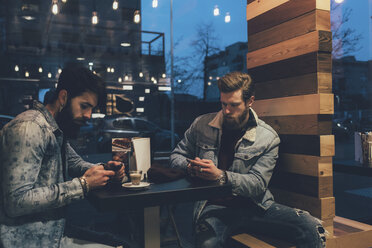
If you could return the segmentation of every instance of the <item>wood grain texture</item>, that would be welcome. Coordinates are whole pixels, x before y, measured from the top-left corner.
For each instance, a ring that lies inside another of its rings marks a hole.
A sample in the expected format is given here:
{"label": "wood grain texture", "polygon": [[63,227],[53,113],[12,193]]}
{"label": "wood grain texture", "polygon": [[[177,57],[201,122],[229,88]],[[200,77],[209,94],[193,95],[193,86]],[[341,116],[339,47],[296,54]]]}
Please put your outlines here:
{"label": "wood grain texture", "polygon": [[282,240],[276,239],[268,236],[253,234],[243,233],[241,234],[235,235],[231,237],[236,243],[229,244],[229,245],[225,247],[243,248],[241,247],[248,248],[275,248],[279,247],[286,248],[296,248],[296,246],[295,245]]}
{"label": "wood grain texture", "polygon": [[263,120],[272,127],[273,127],[275,131],[279,134],[290,134],[313,135],[327,135],[332,134],[332,115],[295,115],[293,116],[266,116],[260,118]]}
{"label": "wood grain texture", "polygon": [[290,1],[288,0],[283,0],[269,1],[265,0],[265,1],[256,0],[246,5],[248,6],[247,7],[246,10],[247,21],[272,9],[284,3]]}
{"label": "wood grain texture", "polygon": [[256,83],[256,90],[255,99],[258,100],[272,98],[285,97],[290,96],[310,94],[325,93],[332,93],[332,73],[312,73],[309,74],[287,78],[268,81],[260,82]]}
{"label": "wood grain texture", "polygon": [[327,10],[329,11],[330,5],[330,0],[291,0],[256,17],[248,21],[248,37],[254,34],[270,28],[295,18],[312,11],[316,9]]}
{"label": "wood grain texture", "polygon": [[258,100],[254,102],[253,108],[260,117],[269,116],[309,115],[314,114],[333,114],[333,94],[328,94],[322,93],[320,94],[315,94],[295,96],[286,97],[270,99]]}
{"label": "wood grain texture", "polygon": [[265,30],[261,32],[249,36],[248,41],[248,51],[254,51],[259,49],[265,47],[287,40],[309,33],[317,30],[330,31],[330,16],[329,11],[319,10],[314,10],[310,12],[289,21]]}
{"label": "wood grain texture", "polygon": [[315,177],[329,177],[333,176],[332,163],[332,157],[322,157],[305,155],[282,153],[280,153],[278,161],[275,170],[287,172]]}
{"label": "wood grain texture", "polygon": [[327,219],[333,218],[335,215],[335,198],[333,197],[318,198],[292,192],[274,188],[270,189],[274,196],[276,202],[289,206],[305,210],[310,212],[314,216],[322,220]]}
{"label": "wood grain texture", "polygon": [[300,154],[305,155],[325,157],[334,156],[335,154],[335,150],[334,135],[323,135],[319,136],[313,135],[280,135],[281,142],[279,150],[280,153]]}
{"label": "wood grain texture", "polygon": [[299,174],[290,173],[282,171],[276,170],[273,174],[270,183],[269,187],[272,187],[293,192],[305,195],[319,198],[328,197],[333,197],[333,176],[324,176],[320,177],[316,176],[311,176]]}
{"label": "wood grain texture", "polygon": [[247,69],[252,68],[276,62],[283,60],[318,51],[323,52],[332,52],[332,36],[331,32],[325,31],[313,31],[313,32],[281,42],[258,50],[247,53]]}
{"label": "wood grain texture", "polygon": [[311,53],[284,60],[253,68],[248,69],[248,73],[252,76],[252,78],[255,82],[259,82],[268,81],[286,78],[299,76],[307,74],[316,73],[332,73],[332,68],[331,53],[321,53],[315,52]]}

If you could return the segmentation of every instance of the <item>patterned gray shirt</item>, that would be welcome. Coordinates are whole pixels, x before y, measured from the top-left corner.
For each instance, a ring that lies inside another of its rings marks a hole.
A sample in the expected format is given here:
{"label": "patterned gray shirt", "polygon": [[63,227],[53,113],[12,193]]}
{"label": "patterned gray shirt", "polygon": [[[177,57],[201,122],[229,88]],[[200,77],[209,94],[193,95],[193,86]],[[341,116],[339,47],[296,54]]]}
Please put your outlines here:
{"label": "patterned gray shirt", "polygon": [[[66,163],[63,167],[61,148],[63,141],[63,134],[49,111],[40,103],[35,101],[33,109],[23,112],[5,126],[0,132],[0,247],[59,247],[60,241],[63,235],[65,222],[64,215],[64,206],[77,200],[84,198],[82,187],[77,177],[82,175],[89,168],[94,165],[81,159],[67,142],[65,147]],[[64,167],[68,175],[74,179],[70,181],[64,181]]]}

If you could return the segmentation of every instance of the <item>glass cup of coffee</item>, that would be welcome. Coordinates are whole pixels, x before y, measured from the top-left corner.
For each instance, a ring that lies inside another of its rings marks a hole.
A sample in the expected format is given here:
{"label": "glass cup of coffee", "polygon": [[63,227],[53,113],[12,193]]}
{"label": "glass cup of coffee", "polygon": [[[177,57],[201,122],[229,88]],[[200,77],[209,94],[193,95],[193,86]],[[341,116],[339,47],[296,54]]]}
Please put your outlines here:
{"label": "glass cup of coffee", "polygon": [[139,185],[141,181],[142,173],[142,171],[135,170],[137,171],[130,171],[129,173],[131,180],[132,184],[135,185]]}

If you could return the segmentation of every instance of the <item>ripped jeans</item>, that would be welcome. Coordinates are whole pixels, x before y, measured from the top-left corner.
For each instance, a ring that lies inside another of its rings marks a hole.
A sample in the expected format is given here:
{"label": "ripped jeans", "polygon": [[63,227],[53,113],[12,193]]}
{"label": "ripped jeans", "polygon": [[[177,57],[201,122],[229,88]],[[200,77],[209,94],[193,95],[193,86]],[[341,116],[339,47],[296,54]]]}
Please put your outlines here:
{"label": "ripped jeans", "polygon": [[325,247],[325,230],[319,220],[305,211],[292,208],[277,203],[273,203],[271,207],[265,211],[255,206],[244,208],[230,208],[214,205],[207,205],[203,211],[196,225],[196,247],[205,248],[216,248],[223,247],[226,241],[231,235],[246,232],[250,232],[258,234],[263,234],[270,237],[276,238],[290,242],[301,248],[316,248]]}

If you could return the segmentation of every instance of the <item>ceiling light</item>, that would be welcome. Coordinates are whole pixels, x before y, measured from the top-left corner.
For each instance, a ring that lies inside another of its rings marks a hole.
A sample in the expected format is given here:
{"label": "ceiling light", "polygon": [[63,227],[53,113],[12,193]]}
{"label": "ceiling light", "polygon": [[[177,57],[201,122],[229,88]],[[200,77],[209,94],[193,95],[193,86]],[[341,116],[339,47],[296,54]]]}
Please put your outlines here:
{"label": "ceiling light", "polygon": [[114,0],[112,6],[113,9],[116,10],[118,9],[118,1],[116,0]]}
{"label": "ceiling light", "polygon": [[134,22],[136,23],[140,23],[140,18],[141,20],[140,15],[140,11],[138,10],[137,9],[134,13]]}
{"label": "ceiling light", "polygon": [[231,20],[231,18],[229,12],[227,12],[225,18],[225,23],[229,23]]}
{"label": "ceiling light", "polygon": [[213,13],[214,13],[214,16],[219,16],[220,14],[220,13],[219,9],[217,5],[215,5]]}
{"label": "ceiling light", "polygon": [[122,42],[120,45],[123,47],[127,47],[131,46],[131,44],[127,42]]}
{"label": "ceiling light", "polygon": [[31,16],[22,16],[22,18],[28,21],[30,21],[36,19],[35,17]]}

